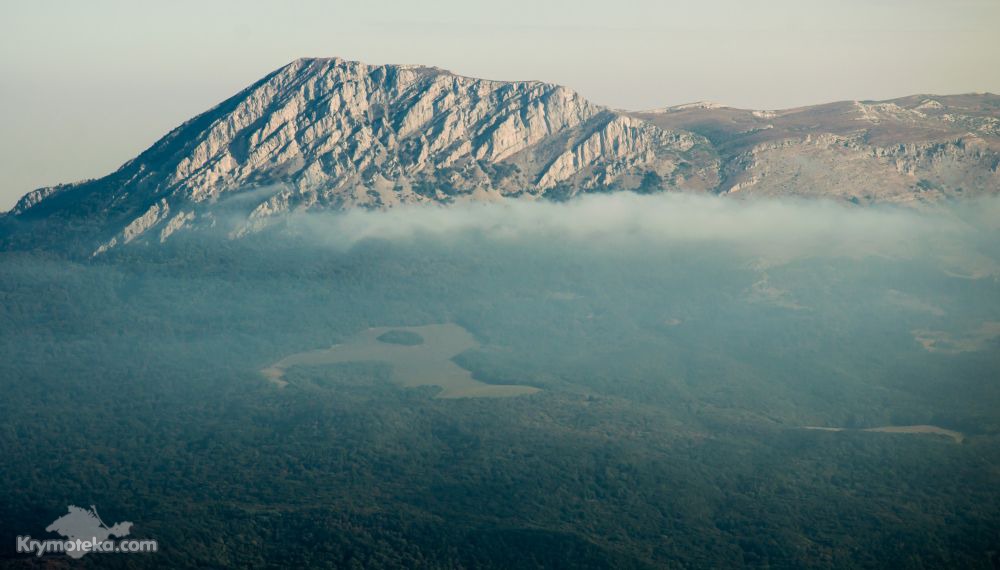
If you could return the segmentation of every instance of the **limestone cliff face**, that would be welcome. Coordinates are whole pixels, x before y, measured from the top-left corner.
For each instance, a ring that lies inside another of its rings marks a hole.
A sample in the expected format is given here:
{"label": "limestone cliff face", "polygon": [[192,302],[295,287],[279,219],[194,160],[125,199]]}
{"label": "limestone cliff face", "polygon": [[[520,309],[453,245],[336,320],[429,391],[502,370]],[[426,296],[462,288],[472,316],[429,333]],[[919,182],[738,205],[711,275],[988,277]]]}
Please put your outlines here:
{"label": "limestone cliff face", "polygon": [[[690,133],[673,132],[593,105],[568,88],[540,82],[502,82],[464,77],[434,68],[397,65],[376,66],[334,59],[300,59],[278,70],[217,107],[185,123],[112,175],[97,181],[39,190],[24,197],[11,212],[15,216],[71,216],[81,200],[98,219],[96,231],[102,234],[101,251],[140,239],[165,238],[218,214],[220,204],[246,218],[247,224],[237,235],[255,227],[254,223],[286,211],[321,208],[388,207],[403,203],[452,200],[463,195],[542,195],[555,187],[562,194],[636,184],[648,170],[669,176],[680,163],[703,162],[707,141]],[[665,187],[682,181],[703,189],[716,183],[717,170],[712,166],[667,180]]]}
{"label": "limestone cliff face", "polygon": [[333,58],[298,60],[274,72],[224,102],[175,129],[143,153],[104,178],[40,189],[25,195],[0,222],[0,242],[7,247],[36,247],[46,235],[53,242],[74,241],[96,253],[131,243],[160,243],[188,229],[225,221],[239,237],[290,211],[353,208],[389,208],[400,204],[514,196],[564,199],[580,193],[635,189],[645,192],[679,189],[739,196],[796,194],[848,199],[854,202],[918,202],[1000,191],[1000,98],[995,96],[913,97],[887,102],[848,102],[781,111],[747,111],[703,103],[632,114],[595,106],[567,88],[540,82],[505,82],[464,77],[436,68],[400,65],[377,66]]}
{"label": "limestone cliff face", "polygon": [[495,163],[509,159],[548,137],[583,124],[601,111],[566,88],[536,82],[510,83],[467,78],[432,69],[406,66],[369,66],[361,63],[333,60],[299,60],[282,69],[263,84],[249,91],[232,111],[217,120],[198,137],[190,151],[174,166],[166,184],[184,189],[182,195],[196,202],[216,198],[225,192],[246,187],[257,178],[288,183],[305,200],[337,201],[339,190],[352,185],[371,185],[377,176],[388,180],[413,179],[441,168],[478,162]]}
{"label": "limestone cliff face", "polygon": [[583,187],[592,188],[599,184],[609,184],[620,175],[645,166],[652,166],[656,170],[663,170],[666,162],[669,175],[677,166],[669,164],[670,160],[685,154],[694,155],[690,151],[703,140],[696,135],[675,131],[667,131],[631,117],[615,116],[588,135],[562,152],[543,170],[537,186],[544,190],[566,181],[578,179],[582,173],[588,178],[582,182]]}

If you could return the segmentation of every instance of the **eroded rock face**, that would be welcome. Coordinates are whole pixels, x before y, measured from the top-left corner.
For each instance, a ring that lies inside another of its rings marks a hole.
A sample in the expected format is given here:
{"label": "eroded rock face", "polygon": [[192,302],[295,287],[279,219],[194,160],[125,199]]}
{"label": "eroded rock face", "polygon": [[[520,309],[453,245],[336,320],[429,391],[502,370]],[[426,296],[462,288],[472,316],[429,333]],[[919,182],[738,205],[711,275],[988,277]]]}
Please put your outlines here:
{"label": "eroded rock face", "polygon": [[719,152],[722,165],[718,193],[739,196],[806,196],[848,200],[859,204],[890,203],[924,204],[957,197],[997,193],[1000,189],[1000,136],[996,133],[1000,114],[1000,97],[993,95],[963,95],[942,97],[914,96],[887,102],[845,102],[780,111],[749,111],[727,108],[668,108],[635,115],[666,129],[691,129],[708,137]]}
{"label": "eroded rock face", "polygon": [[18,215],[23,213],[43,200],[50,195],[62,189],[61,185],[33,190],[22,197],[11,210],[11,214]]}
{"label": "eroded rock face", "polygon": [[247,93],[237,106],[198,137],[197,143],[174,168],[166,184],[183,188],[187,197],[198,203],[251,183],[256,176],[289,181],[298,193],[334,199],[333,192],[349,184],[370,184],[376,173],[389,180],[418,177],[435,169],[476,161],[495,163],[510,158],[546,138],[584,123],[601,111],[566,88],[536,82],[511,83],[471,79],[432,69],[406,66],[369,66],[362,63],[333,60],[298,60]]}
{"label": "eroded rock face", "polygon": [[[101,251],[153,235],[163,241],[222,205],[245,217],[248,223],[233,233],[240,236],[270,217],[292,210],[317,208],[386,207],[413,202],[449,201],[461,196],[541,195],[558,184],[563,195],[600,187],[636,185],[647,169],[669,175],[679,163],[701,160],[689,155],[694,146],[708,147],[707,141],[695,134],[674,132],[595,106],[565,87],[538,82],[503,82],[464,77],[434,68],[414,66],[375,66],[335,59],[297,59],[215,108],[179,127],[131,162],[85,192],[70,186],[39,190],[23,198],[12,213],[23,216],[51,194],[85,193],[103,219]],[[716,172],[711,168],[689,177],[693,185],[706,188],[715,184]]]}
{"label": "eroded rock face", "polygon": [[615,112],[592,104],[567,88],[539,82],[505,82],[463,77],[436,68],[394,65],[376,66],[333,58],[296,60],[179,127],[106,178],[37,190],[23,197],[5,219],[9,228],[27,220],[45,224],[49,235],[58,236],[60,228],[75,228],[74,240],[92,241],[94,253],[132,242],[163,242],[184,229],[234,219],[233,238],[267,225],[271,218],[293,210],[394,207],[401,204],[520,196],[565,198],[582,192],[639,189],[646,192],[677,188],[737,195],[812,195],[864,201],[932,201],[943,197],[998,191],[999,98],[993,96],[917,97],[879,103],[842,103],[782,111],[745,111],[704,103],[637,113]]}
{"label": "eroded rock face", "polygon": [[[592,177],[582,185],[589,188],[600,182],[608,183],[619,175],[644,166],[654,167],[670,158],[657,153],[664,150],[668,154],[685,153],[697,144],[700,138],[689,133],[662,130],[650,124],[628,116],[616,116],[581,141],[567,149],[545,168],[538,182],[538,187],[544,190],[588,172]],[[671,164],[670,173],[674,170]]]}

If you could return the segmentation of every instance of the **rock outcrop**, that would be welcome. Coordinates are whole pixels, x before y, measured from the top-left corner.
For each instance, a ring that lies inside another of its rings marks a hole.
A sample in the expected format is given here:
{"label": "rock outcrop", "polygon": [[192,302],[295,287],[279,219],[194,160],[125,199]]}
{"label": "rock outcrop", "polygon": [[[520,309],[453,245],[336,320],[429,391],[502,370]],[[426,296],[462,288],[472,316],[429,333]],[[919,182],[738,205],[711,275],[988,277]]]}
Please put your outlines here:
{"label": "rock outcrop", "polygon": [[986,94],[937,97],[916,96],[885,102],[846,102],[779,111],[748,111],[737,109],[684,106],[634,114],[662,128],[694,131],[708,137],[719,154],[722,165],[718,193],[739,196],[805,196],[848,200],[855,203],[897,203],[920,204],[967,196],[1000,192],[1000,137],[997,130],[1000,114],[1000,97]]}
{"label": "rock outcrop", "polygon": [[333,58],[300,59],[276,71],[221,104],[184,124],[105,178],[34,190],[0,220],[0,237],[6,247],[31,247],[70,240],[96,254],[129,243],[160,243],[188,228],[211,225],[222,219],[235,224],[231,236],[245,235],[285,212],[316,209],[389,208],[400,204],[514,196],[565,199],[582,192],[625,190],[651,192],[674,189],[737,195],[805,195],[847,199],[856,202],[923,202],[955,196],[997,192],[1000,187],[1000,98],[994,96],[914,97],[888,102],[850,102],[782,111],[747,111],[702,103],[639,113],[614,111],[594,105],[567,88],[540,82],[503,82],[464,77],[436,68],[399,65],[376,66]]}

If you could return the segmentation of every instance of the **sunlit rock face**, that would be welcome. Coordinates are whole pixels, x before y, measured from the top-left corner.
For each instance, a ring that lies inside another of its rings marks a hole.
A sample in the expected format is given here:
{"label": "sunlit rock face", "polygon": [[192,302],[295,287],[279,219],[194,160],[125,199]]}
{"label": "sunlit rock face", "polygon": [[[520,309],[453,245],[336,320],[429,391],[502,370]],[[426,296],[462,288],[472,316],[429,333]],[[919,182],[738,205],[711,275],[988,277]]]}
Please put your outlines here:
{"label": "sunlit rock face", "polygon": [[[610,110],[593,104],[565,87],[539,82],[506,82],[464,77],[437,68],[403,65],[375,65],[332,58],[298,60],[272,73],[221,104],[181,125],[140,155],[104,178],[36,190],[26,195],[2,221],[1,233],[6,246],[33,246],[72,239],[96,253],[131,243],[160,243],[188,229],[223,224],[234,238],[244,235],[291,211],[355,208],[390,208],[401,204],[512,197],[566,199],[584,192],[681,190],[743,196],[807,195],[849,200],[853,202],[930,202],[955,196],[995,193],[1000,187],[999,98],[995,96],[915,97],[883,103],[842,103],[782,111],[746,111],[702,103],[634,113]],[[18,229],[33,221],[34,237]]]}
{"label": "sunlit rock face", "polygon": [[686,105],[633,114],[664,129],[690,130],[708,137],[720,155],[723,164],[717,193],[739,196],[805,196],[850,201],[857,204],[902,203],[915,206],[966,197],[1000,192],[1000,96],[989,94],[945,96],[918,95],[885,102],[842,102],[776,111],[753,111],[716,106]]}
{"label": "sunlit rock face", "polygon": [[[539,82],[502,82],[465,77],[435,68],[399,65],[376,66],[333,58],[295,60],[218,106],[180,126],[114,174],[97,181],[38,190],[22,198],[11,214],[18,216],[73,216],[74,202],[86,202],[102,236],[100,251],[138,240],[164,239],[215,216],[219,204],[231,205],[247,222],[233,234],[240,235],[261,221],[291,210],[358,207],[381,208],[413,202],[448,202],[462,197],[537,196],[557,190],[561,199],[583,191],[636,187],[648,172],[655,172],[663,188],[682,185],[703,190],[717,185],[718,165],[707,139],[690,133],[672,131],[596,106],[565,87]],[[678,165],[698,164],[700,168],[677,174]]]}

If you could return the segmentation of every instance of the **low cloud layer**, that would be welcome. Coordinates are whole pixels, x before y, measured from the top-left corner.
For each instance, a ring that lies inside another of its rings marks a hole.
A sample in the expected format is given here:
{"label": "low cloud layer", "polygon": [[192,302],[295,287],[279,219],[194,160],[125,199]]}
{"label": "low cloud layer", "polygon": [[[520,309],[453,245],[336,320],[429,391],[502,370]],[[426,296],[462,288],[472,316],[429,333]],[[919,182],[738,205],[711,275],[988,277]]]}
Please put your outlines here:
{"label": "low cloud layer", "polygon": [[485,204],[458,204],[450,206],[410,206],[387,211],[355,211],[334,215],[311,215],[300,218],[292,227],[337,247],[346,248],[366,239],[400,240],[429,239],[453,239],[472,236],[507,242],[530,240],[540,244],[584,242],[593,250],[633,245],[658,246],[717,245],[754,255],[790,258],[821,255],[872,255],[913,256],[927,254],[954,256],[957,249],[975,257],[974,244],[990,243],[989,237],[996,232],[1000,200],[991,199],[957,205],[916,209],[901,207],[857,207],[820,201],[792,200],[741,200],[680,194],[641,196],[629,193],[586,196],[568,203],[534,202],[515,200]]}

